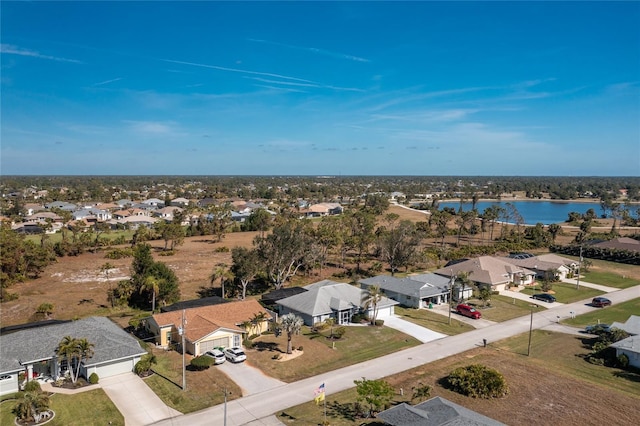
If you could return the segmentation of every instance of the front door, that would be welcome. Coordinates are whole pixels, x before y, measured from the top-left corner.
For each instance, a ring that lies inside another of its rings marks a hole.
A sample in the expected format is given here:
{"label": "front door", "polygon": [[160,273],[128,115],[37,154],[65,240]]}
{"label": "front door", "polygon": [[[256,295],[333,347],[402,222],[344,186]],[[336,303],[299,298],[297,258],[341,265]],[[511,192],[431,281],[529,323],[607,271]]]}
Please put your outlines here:
{"label": "front door", "polygon": [[348,324],[350,321],[350,316],[351,318],[350,311],[348,310],[344,311],[339,312],[339,324]]}

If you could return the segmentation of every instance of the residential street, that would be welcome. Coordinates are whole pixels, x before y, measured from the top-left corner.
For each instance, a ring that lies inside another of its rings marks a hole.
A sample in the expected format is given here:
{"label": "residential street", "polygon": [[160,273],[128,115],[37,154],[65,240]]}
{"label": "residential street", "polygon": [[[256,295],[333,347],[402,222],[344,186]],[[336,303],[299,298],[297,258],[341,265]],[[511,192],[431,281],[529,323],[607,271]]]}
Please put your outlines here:
{"label": "residential street", "polygon": [[[321,383],[325,383],[328,395],[353,387],[353,380],[362,378],[375,379],[384,377],[453,355],[482,345],[482,339],[486,339],[490,343],[527,332],[530,325],[529,315],[465,333],[436,340],[389,355],[285,385],[273,391],[265,391],[235,400],[228,403],[226,424],[230,426],[251,424],[256,425],[272,425],[274,421],[272,414],[279,413],[289,407],[310,401],[313,397],[313,392]],[[578,315],[597,310],[589,305],[591,299],[586,299],[575,303],[557,306],[533,315],[533,329],[540,329],[556,324],[560,319],[569,317],[571,311]],[[155,423],[159,425],[224,425],[224,405],[219,405],[198,412],[172,418]],[[640,297],[640,286],[611,292],[607,296],[614,304]]]}

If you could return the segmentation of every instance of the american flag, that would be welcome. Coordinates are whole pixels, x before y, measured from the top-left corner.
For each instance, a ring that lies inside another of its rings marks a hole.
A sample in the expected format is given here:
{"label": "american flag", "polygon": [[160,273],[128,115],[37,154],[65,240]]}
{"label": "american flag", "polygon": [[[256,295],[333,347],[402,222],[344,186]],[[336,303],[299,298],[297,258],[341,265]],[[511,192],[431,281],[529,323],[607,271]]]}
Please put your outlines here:
{"label": "american flag", "polygon": [[325,392],[325,384],[323,383],[314,391],[314,395],[317,396],[320,394]]}

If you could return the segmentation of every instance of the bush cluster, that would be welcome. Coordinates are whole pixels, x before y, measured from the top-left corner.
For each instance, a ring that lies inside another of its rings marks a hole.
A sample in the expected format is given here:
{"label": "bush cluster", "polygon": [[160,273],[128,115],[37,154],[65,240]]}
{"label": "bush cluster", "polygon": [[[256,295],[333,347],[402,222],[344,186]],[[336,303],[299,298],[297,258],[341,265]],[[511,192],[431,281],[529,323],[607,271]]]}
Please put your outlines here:
{"label": "bush cluster", "polygon": [[99,376],[94,372],[89,377],[89,383],[93,385],[94,384],[98,384],[99,380]]}
{"label": "bush cluster", "polygon": [[479,364],[475,364],[454,369],[446,379],[446,383],[453,391],[476,398],[491,398],[502,397],[508,393],[508,387],[503,375],[495,370]]}
{"label": "bush cluster", "polygon": [[199,371],[205,370],[207,369],[213,364],[214,360],[213,358],[206,356],[200,356],[193,358],[190,363],[190,365],[194,370]]}

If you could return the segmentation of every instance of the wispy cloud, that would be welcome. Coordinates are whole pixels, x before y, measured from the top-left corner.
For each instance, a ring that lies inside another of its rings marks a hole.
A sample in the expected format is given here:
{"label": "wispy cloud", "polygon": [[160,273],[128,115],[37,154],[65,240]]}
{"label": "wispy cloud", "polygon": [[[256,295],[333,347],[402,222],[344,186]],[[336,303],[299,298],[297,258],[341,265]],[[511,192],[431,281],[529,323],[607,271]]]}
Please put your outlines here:
{"label": "wispy cloud", "polygon": [[118,77],[120,78],[116,78],[108,80],[107,80],[93,84],[92,87],[100,86],[115,82],[116,82],[124,79],[122,78]]}
{"label": "wispy cloud", "polygon": [[344,59],[359,62],[363,62],[367,63],[372,62],[368,59],[352,55],[311,47],[299,46],[265,40],[249,38],[248,40],[253,42],[283,47],[290,49],[306,51],[312,53]]}
{"label": "wispy cloud", "polygon": [[278,84],[288,86],[294,86],[305,87],[320,88],[329,89],[339,91],[343,91],[364,92],[364,90],[358,88],[338,87],[340,86],[327,85],[319,83],[303,83],[284,81],[280,81],[265,79],[258,77],[249,77],[247,76],[243,78],[251,79],[265,83],[274,84]]}
{"label": "wispy cloud", "polygon": [[23,48],[14,45],[6,44],[0,44],[0,53],[5,54],[10,54],[22,56],[32,57],[42,59],[81,64],[83,62],[78,60],[42,54],[36,51]]}
{"label": "wispy cloud", "polygon": [[137,133],[145,134],[160,135],[168,135],[174,133],[174,123],[168,122],[146,121],[137,121],[125,120],[124,122],[129,125],[129,129]]}
{"label": "wispy cloud", "polygon": [[284,79],[304,82],[311,83],[316,83],[309,80],[283,75],[271,73],[239,69],[224,67],[213,65],[204,64],[182,61],[167,59],[161,59],[162,61],[179,64],[194,66],[231,72],[272,77]]}

